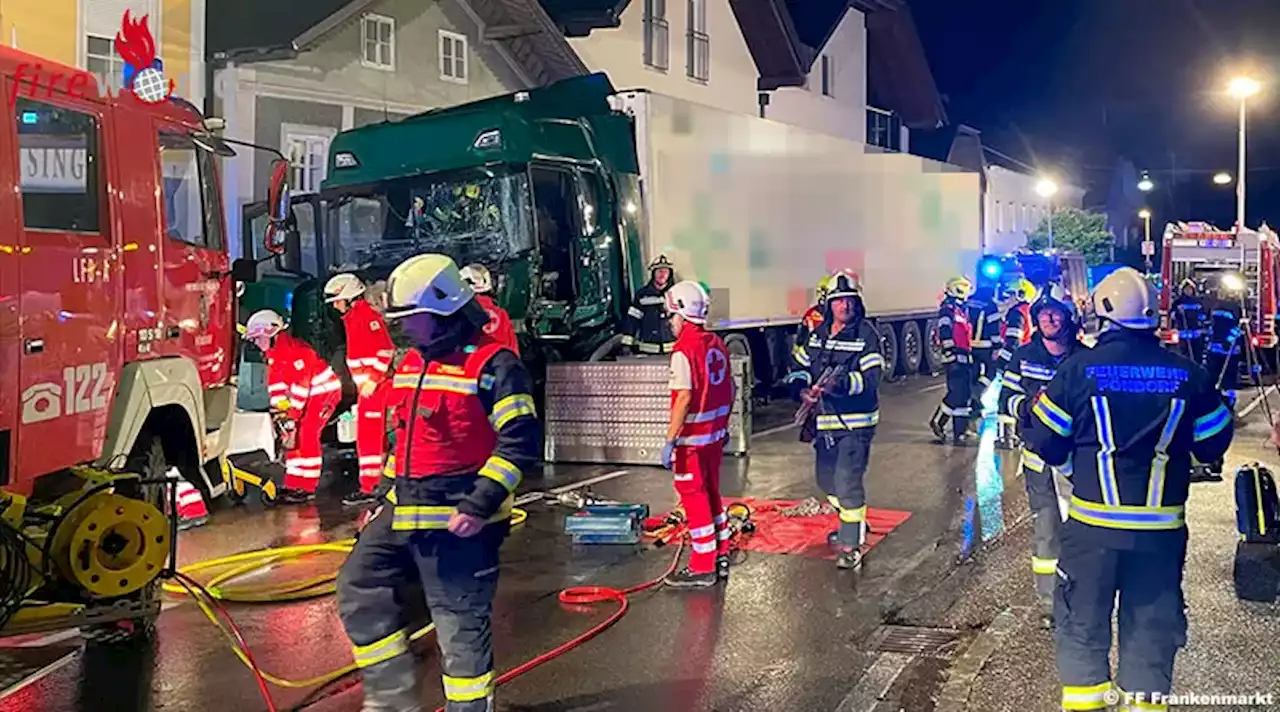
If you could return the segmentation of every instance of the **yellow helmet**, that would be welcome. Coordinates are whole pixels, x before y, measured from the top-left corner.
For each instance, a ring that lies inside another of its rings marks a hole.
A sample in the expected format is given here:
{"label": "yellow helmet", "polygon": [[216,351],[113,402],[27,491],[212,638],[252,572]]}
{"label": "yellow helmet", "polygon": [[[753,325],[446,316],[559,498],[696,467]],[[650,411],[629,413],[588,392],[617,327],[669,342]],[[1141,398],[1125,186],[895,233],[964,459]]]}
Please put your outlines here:
{"label": "yellow helmet", "polygon": [[1011,292],[1016,299],[1029,303],[1034,302],[1038,295],[1038,291],[1035,286],[1029,280],[1022,278],[1017,281],[1012,285]]}
{"label": "yellow helmet", "polygon": [[964,299],[968,297],[972,291],[972,283],[965,277],[961,276],[950,279],[946,284],[945,291],[946,295],[959,299]]}
{"label": "yellow helmet", "polygon": [[815,298],[818,303],[821,303],[825,301],[830,285],[831,275],[824,275],[817,284],[815,288]]}

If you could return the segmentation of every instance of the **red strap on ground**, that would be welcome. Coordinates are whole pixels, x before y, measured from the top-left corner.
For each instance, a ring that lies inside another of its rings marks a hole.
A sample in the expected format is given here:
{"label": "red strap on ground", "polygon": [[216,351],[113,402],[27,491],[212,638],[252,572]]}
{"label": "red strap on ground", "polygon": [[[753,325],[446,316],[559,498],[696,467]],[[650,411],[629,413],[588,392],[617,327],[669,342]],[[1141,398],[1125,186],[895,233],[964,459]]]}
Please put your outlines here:
{"label": "red strap on ground", "polygon": [[[789,554],[833,560],[837,556],[827,543],[828,534],[839,527],[838,515],[830,514],[802,517],[785,517],[779,511],[797,505],[800,500],[761,500],[753,498],[734,498],[724,497],[725,506],[741,503],[752,509],[751,520],[755,525],[755,532],[748,536],[738,536],[735,541],[739,549],[776,554]],[[911,517],[911,512],[872,508],[866,512],[869,531],[863,551],[867,551],[877,544],[890,532]]]}

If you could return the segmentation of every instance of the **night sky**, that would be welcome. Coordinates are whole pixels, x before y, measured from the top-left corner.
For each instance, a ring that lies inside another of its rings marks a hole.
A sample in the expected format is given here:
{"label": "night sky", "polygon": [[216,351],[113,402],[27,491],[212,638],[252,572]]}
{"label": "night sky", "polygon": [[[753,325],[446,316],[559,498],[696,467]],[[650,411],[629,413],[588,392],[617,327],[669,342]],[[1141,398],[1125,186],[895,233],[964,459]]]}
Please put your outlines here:
{"label": "night sky", "polygon": [[1264,85],[1263,94],[1251,101],[1247,223],[1279,222],[1280,174],[1280,0],[909,0],[951,123],[965,123],[982,130],[985,143],[1028,162],[1043,165],[1101,191],[1089,196],[1089,202],[1103,202],[1118,156],[1128,156],[1140,171],[1147,168],[1159,187],[1149,198],[1158,224],[1170,219],[1206,219],[1228,228],[1234,217],[1234,186],[1212,186],[1212,172],[1236,169],[1237,106],[1224,92],[1233,67],[1246,66]]}

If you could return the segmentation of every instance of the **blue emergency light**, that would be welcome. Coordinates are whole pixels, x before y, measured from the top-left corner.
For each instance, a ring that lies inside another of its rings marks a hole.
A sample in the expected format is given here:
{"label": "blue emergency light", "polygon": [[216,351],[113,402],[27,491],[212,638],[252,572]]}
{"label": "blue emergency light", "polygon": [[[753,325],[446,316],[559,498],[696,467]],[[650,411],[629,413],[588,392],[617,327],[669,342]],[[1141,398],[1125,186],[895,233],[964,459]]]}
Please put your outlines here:
{"label": "blue emergency light", "polygon": [[998,258],[990,257],[981,260],[979,266],[979,271],[982,276],[992,280],[999,279],[1003,271],[1003,266]]}

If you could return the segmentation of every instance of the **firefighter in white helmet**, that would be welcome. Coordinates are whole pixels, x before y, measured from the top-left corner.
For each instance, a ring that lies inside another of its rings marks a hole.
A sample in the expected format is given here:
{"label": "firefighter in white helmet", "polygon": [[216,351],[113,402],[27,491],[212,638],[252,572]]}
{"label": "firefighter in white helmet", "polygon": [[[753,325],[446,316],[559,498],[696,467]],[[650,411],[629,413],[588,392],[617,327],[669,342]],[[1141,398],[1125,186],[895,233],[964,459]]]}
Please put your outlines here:
{"label": "firefighter in white helmet", "polygon": [[[1093,295],[1094,311],[1105,326],[1094,348],[1076,353],[1062,362],[1047,385],[1034,399],[1022,434],[1027,447],[1052,468],[1071,463],[1073,488],[1068,516],[1060,534],[1054,616],[1058,667],[1065,710],[1164,709],[1150,702],[1170,693],[1176,653],[1185,644],[1187,624],[1181,587],[1187,548],[1185,513],[1193,457],[1203,462],[1215,461],[1227,451],[1233,434],[1232,417],[1206,369],[1164,348],[1156,334],[1160,319],[1158,293],[1138,271],[1124,266],[1100,281]],[[1110,653],[1115,619],[1119,620],[1117,676],[1113,679]]]}
{"label": "firefighter in white helmet", "polygon": [[518,340],[510,316],[502,307],[498,306],[491,295],[494,288],[492,277],[489,271],[484,265],[473,263],[461,269],[462,278],[471,286],[475,294],[474,300],[487,312],[489,320],[483,328],[484,333],[497,342],[502,344],[519,356]]}
{"label": "firefighter in white helmet", "polygon": [[284,319],[272,310],[261,310],[251,315],[247,323],[244,338],[259,347],[266,356],[269,403],[279,423],[286,470],[281,501],[285,503],[304,503],[313,499],[321,476],[322,464],[321,434],[341,399],[341,382],[330,366],[305,342],[286,333]]}
{"label": "firefighter in white helmet", "polygon": [[447,712],[486,712],[493,709],[494,686],[491,610],[498,579],[500,546],[508,531],[513,495],[525,472],[540,460],[540,436],[527,371],[514,353],[483,335],[487,317],[451,258],[434,253],[412,257],[394,269],[387,283],[387,315],[397,346],[409,349],[394,375],[390,403],[396,415],[396,483],[359,537],[338,578],[338,611],[353,645],[356,664],[362,669],[366,710],[422,710],[416,662],[404,627],[403,586],[416,580],[421,583],[432,620],[437,624]]}
{"label": "firefighter in white helmet", "polygon": [[699,588],[711,586],[729,575],[729,527],[719,488],[720,470],[734,396],[735,386],[727,348],[722,340],[705,326],[710,300],[707,291],[697,282],[683,281],[672,286],[665,294],[671,329],[676,336],[670,367],[671,410],[662,463],[674,473],[674,485],[686,514],[692,549],[687,566],[664,579],[667,585],[679,588]]}
{"label": "firefighter in white helmet", "polygon": [[346,505],[360,505],[374,501],[374,491],[380,481],[387,448],[385,402],[390,386],[388,375],[395,349],[382,316],[365,297],[366,286],[356,275],[343,273],[331,278],[324,287],[325,300],[341,314],[346,338],[346,365],[358,392],[356,407],[356,443],[359,489],[343,500]]}

